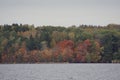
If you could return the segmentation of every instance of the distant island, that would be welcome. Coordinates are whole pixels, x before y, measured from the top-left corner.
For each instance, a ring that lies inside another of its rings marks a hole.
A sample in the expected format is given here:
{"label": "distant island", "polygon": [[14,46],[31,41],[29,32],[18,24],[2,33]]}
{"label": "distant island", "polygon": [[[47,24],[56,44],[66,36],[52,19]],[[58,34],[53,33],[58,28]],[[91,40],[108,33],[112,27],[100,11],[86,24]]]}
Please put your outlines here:
{"label": "distant island", "polygon": [[74,25],[70,27],[54,26],[43,26],[35,27],[34,25],[22,24],[14,24],[10,25],[6,24],[7,25],[0,25],[0,63],[120,63],[120,25],[116,24],[109,24],[106,26],[102,26],[84,25],[76,26]]}

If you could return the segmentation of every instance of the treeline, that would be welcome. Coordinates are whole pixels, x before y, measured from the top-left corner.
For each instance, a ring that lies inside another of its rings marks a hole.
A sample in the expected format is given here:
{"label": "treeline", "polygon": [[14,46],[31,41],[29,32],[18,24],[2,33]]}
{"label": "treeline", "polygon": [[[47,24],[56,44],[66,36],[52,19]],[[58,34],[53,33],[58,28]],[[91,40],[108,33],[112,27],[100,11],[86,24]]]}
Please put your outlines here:
{"label": "treeline", "polygon": [[0,25],[0,63],[33,63],[52,62],[60,62],[79,63],[103,63],[120,62],[120,25],[114,24],[110,24],[106,26],[97,26],[87,25],[73,26],[66,28],[67,27],[57,26],[44,26],[34,27],[34,25],[30,25],[26,24],[27,25],[17,24],[14,24],[10,25]]}

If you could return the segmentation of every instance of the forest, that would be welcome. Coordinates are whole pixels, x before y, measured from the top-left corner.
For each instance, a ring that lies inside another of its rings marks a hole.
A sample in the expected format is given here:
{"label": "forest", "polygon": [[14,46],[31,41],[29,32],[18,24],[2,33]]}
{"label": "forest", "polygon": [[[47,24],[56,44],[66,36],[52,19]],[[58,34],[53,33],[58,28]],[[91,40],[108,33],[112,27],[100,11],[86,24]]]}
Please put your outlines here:
{"label": "forest", "polygon": [[0,63],[120,63],[120,25],[116,24],[109,24],[106,26],[83,25],[81,25],[77,26],[73,25],[69,27],[59,26],[40,26],[36,27],[33,25],[23,24],[19,24],[15,23],[11,25],[6,24],[4,25],[0,25]]}

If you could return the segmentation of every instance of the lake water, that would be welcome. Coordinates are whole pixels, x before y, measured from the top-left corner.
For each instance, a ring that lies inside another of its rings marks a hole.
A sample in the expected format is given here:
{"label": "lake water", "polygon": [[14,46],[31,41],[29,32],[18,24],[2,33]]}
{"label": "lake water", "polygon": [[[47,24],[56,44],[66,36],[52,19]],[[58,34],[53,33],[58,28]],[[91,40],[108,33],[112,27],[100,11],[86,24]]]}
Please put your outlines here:
{"label": "lake water", "polygon": [[0,64],[0,80],[120,80],[120,64]]}

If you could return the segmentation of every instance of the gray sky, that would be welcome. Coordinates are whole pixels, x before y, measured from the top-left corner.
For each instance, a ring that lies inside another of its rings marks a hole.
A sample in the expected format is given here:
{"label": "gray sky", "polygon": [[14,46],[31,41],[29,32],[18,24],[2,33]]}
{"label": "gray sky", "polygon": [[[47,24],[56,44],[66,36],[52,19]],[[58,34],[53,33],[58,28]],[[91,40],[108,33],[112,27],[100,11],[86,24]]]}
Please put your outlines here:
{"label": "gray sky", "polygon": [[44,25],[52,25],[57,26],[55,25],[67,26],[83,24],[92,25],[106,25],[110,23],[113,23],[120,24],[120,0],[0,0],[0,24],[10,24],[15,23],[30,24],[34,24],[35,26]]}

